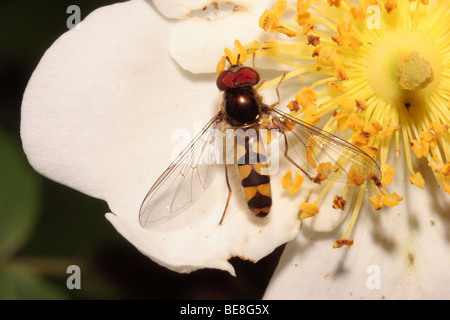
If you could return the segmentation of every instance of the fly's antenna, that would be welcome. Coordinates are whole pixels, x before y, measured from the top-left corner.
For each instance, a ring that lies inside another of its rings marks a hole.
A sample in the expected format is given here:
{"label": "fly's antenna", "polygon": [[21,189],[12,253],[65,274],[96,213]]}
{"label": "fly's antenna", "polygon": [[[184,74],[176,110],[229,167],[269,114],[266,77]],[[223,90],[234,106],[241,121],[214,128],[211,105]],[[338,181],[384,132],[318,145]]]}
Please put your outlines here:
{"label": "fly's antenna", "polygon": [[228,56],[226,56],[226,59],[230,65],[231,67],[233,65],[230,60]]}
{"label": "fly's antenna", "polygon": [[253,52],[252,57],[253,55],[252,59],[252,63],[253,69],[257,70],[256,69],[255,62],[255,52]]}
{"label": "fly's antenna", "polygon": [[226,59],[230,65],[230,67],[234,67],[239,65],[240,55],[241,54],[238,54],[236,63],[232,63],[229,57],[227,56],[226,55]]}

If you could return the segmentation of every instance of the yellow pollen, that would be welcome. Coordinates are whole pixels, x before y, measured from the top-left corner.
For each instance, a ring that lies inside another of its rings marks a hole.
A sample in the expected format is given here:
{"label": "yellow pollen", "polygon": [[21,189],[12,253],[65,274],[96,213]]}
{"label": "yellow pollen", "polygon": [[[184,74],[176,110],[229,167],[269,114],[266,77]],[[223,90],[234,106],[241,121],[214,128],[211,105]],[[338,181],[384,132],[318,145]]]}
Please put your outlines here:
{"label": "yellow pollen", "polygon": [[386,0],[385,4],[384,5],[385,8],[387,13],[389,14],[393,11],[398,7],[397,0]]}
{"label": "yellow pollen", "polygon": [[311,105],[315,106],[314,102],[317,101],[317,96],[313,90],[309,87],[303,87],[300,92],[296,94],[295,98],[298,103],[304,108],[307,108],[311,106]]}
{"label": "yellow pollen", "polygon": [[335,77],[340,80],[342,81],[344,80],[348,80],[348,77],[343,66],[344,65],[339,65],[335,67]]}
{"label": "yellow pollen", "polygon": [[240,40],[235,40],[234,44],[235,46],[233,50],[228,49],[230,48],[224,48],[225,56],[226,57],[222,57],[216,69],[216,73],[221,70],[222,70],[222,72],[225,67],[225,63],[222,61],[228,59],[231,64],[242,64],[246,62],[247,60],[247,49],[238,41]]}
{"label": "yellow pollen", "polygon": [[360,21],[360,22],[364,22],[366,18],[366,12],[364,7],[362,6],[358,7],[352,6],[351,8],[351,12],[354,18]]}
{"label": "yellow pollen", "polygon": [[291,185],[289,189],[289,194],[291,194],[291,195],[297,192],[301,186],[303,182],[304,178],[297,172],[294,177],[294,178],[291,183]]}
{"label": "yellow pollen", "polygon": [[362,147],[362,150],[366,153],[371,157],[374,159],[375,159],[379,152],[379,149],[377,147],[369,145],[367,145]]}
{"label": "yellow pollen", "polygon": [[276,31],[284,34],[289,37],[293,37],[297,35],[296,32],[286,27],[281,24],[279,19],[283,14],[286,8],[287,4],[287,0],[278,0],[275,4],[273,9],[271,10],[266,9],[259,19],[259,27],[263,29],[264,31],[268,31],[272,33]]}
{"label": "yellow pollen", "polygon": [[450,193],[450,184],[446,184],[444,187],[444,189],[449,195]]}
{"label": "yellow pollen", "polygon": [[349,246],[349,247],[353,245],[354,241],[354,239],[347,239],[346,238],[342,239],[336,240],[333,246],[333,248],[340,248],[344,246],[345,245]]}
{"label": "yellow pollen", "polygon": [[367,132],[371,134],[372,135],[377,135],[383,130],[383,126],[375,119],[373,119],[370,124],[366,124],[364,127],[364,132]]}
{"label": "yellow pollen", "polygon": [[394,169],[391,165],[387,164],[383,167],[382,184],[385,185],[389,185],[392,181],[394,174]]}
{"label": "yellow pollen", "polygon": [[327,162],[325,163],[320,163],[317,167],[317,172],[318,172],[317,176],[313,178],[313,181],[320,184],[323,180],[324,182],[333,171],[331,168],[332,164],[331,162]]}
{"label": "yellow pollen", "polygon": [[390,125],[392,126],[390,126],[384,130],[385,131],[380,132],[379,137],[381,139],[385,139],[387,137],[391,136],[393,134],[394,130],[398,129],[398,126]]}
{"label": "yellow pollen", "polygon": [[361,111],[367,110],[368,106],[366,102],[362,100],[357,99],[355,100],[356,102],[356,107],[361,110],[363,110]]}
{"label": "yellow pollen", "polygon": [[381,200],[382,195],[380,194],[378,194],[377,197],[375,197],[371,196],[369,199],[373,206],[376,211],[380,210],[384,205],[382,199]]}
{"label": "yellow pollen", "polygon": [[450,174],[450,162],[448,162],[442,166],[439,170],[439,173],[445,175],[445,176],[449,176]]}
{"label": "yellow pollen", "polygon": [[341,3],[341,0],[327,0],[329,6],[332,7],[330,6],[340,7]]}
{"label": "yellow pollen", "polygon": [[298,191],[302,184],[304,180],[303,176],[300,175],[299,171],[297,171],[293,179],[292,176],[292,171],[288,170],[282,179],[282,188],[286,190],[288,189],[290,195],[294,194]]}
{"label": "yellow pollen", "polygon": [[425,181],[422,176],[420,172],[415,173],[417,174],[411,175],[409,177],[411,184],[417,185],[418,186],[422,189],[424,188],[425,182]]}
{"label": "yellow pollen", "polygon": [[338,209],[344,210],[346,205],[347,201],[343,199],[344,198],[336,195],[333,200],[333,208]]}
{"label": "yellow pollen", "polygon": [[331,81],[327,81],[327,85],[331,88],[333,88],[340,92],[344,92],[344,89],[340,85],[336,83]]}
{"label": "yellow pollen", "polygon": [[370,137],[370,133],[365,132],[361,130],[360,131],[353,133],[351,137],[353,142],[356,146],[361,147],[368,144],[369,142]]}
{"label": "yellow pollen", "polygon": [[338,106],[339,106],[345,110],[349,110],[353,109],[356,105],[356,101],[355,100],[350,98],[346,95],[345,94],[341,96],[338,101]]}
{"label": "yellow pollen", "polygon": [[315,24],[308,23],[307,24],[303,26],[302,34],[305,35],[306,35],[313,30],[315,26],[313,25]]}
{"label": "yellow pollen", "polygon": [[299,109],[299,103],[295,100],[293,101],[289,101],[288,106],[287,104],[288,109],[292,112],[297,112]]}
{"label": "yellow pollen", "polygon": [[349,128],[353,131],[358,131],[362,128],[364,124],[364,120],[358,115],[355,113],[351,113],[347,121],[347,124]]}
{"label": "yellow pollen", "polygon": [[363,44],[363,42],[358,39],[354,34],[351,29],[352,29],[352,20],[346,20],[348,21],[343,21],[339,22],[337,26],[338,36],[333,36],[332,39],[334,41],[340,46],[347,46],[351,48],[355,51],[357,51]]}
{"label": "yellow pollen", "polygon": [[226,56],[223,56],[220,60],[216,68],[216,77],[217,77],[225,70],[226,62],[227,62],[226,60]]}
{"label": "yellow pollen", "polygon": [[434,121],[433,121],[431,125],[432,127],[433,132],[435,132],[435,134],[444,133],[442,132],[447,132],[449,128],[449,125],[444,125],[438,122]]}
{"label": "yellow pollen", "polygon": [[394,191],[392,195],[386,195],[382,196],[382,198],[383,204],[389,207],[392,207],[398,205],[401,200],[403,200],[403,197],[400,196],[396,193]]}
{"label": "yellow pollen", "polygon": [[292,180],[292,173],[289,169],[283,177],[281,181],[282,181],[282,188],[286,190],[287,189],[288,189],[290,185],[290,181]]}
{"label": "yellow pollen", "polygon": [[337,121],[337,128],[338,130],[343,132],[344,131],[347,129],[348,122],[347,121],[349,116],[348,113],[342,112],[335,112],[333,115],[334,117]]}
{"label": "yellow pollen", "polygon": [[367,180],[367,177],[356,170],[352,168],[349,172],[348,179],[349,184],[355,187],[360,186],[363,182]]}
{"label": "yellow pollen", "polygon": [[313,203],[303,203],[300,207],[300,213],[301,211],[300,219],[302,220],[315,216],[319,211],[319,209],[317,205]]}
{"label": "yellow pollen", "polygon": [[311,0],[298,0],[297,3],[297,14],[295,18],[295,20],[298,24],[299,25],[311,29],[315,26],[316,20],[312,17],[311,13],[307,12],[311,5]]}
{"label": "yellow pollen", "polygon": [[415,139],[413,140],[411,140],[410,145],[411,143],[412,150],[417,158],[419,158],[423,157],[422,148],[419,142]]}

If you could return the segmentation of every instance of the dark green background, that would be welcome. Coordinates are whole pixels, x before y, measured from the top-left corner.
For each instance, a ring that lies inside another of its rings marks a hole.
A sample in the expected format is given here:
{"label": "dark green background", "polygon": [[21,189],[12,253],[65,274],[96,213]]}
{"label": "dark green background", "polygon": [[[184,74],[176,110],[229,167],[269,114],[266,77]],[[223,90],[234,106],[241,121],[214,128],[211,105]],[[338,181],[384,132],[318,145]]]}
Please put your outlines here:
{"label": "dark green background", "polygon": [[[107,205],[102,200],[94,199],[46,179],[34,172],[24,156],[19,133],[20,127],[20,108],[22,96],[30,76],[47,48],[62,34],[67,31],[66,21],[69,16],[66,12],[68,5],[78,5],[81,10],[82,19],[96,8],[116,2],[107,0],[95,1],[90,0],[74,1],[55,0],[49,1],[1,0],[0,5],[0,299],[256,299],[261,298],[280,255],[281,249],[256,264],[236,259],[231,260],[237,272],[237,278],[219,270],[200,270],[188,275],[175,273],[159,266],[140,253],[118,233],[104,217],[104,213],[108,211]],[[68,265],[78,265],[81,269],[81,290],[70,290],[66,288],[67,270]]]}

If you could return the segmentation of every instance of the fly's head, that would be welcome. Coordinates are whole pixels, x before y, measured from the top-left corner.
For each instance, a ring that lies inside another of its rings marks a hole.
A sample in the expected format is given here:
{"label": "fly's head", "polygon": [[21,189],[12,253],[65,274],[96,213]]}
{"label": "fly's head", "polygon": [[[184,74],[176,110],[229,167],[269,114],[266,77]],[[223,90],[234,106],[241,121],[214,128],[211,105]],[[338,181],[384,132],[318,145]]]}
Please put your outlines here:
{"label": "fly's head", "polygon": [[240,65],[232,65],[226,70],[225,70],[217,77],[216,84],[219,90],[224,91],[240,87],[245,87],[247,86],[252,87],[260,82],[260,78],[259,73],[253,68]]}
{"label": "fly's head", "polygon": [[260,77],[257,71],[252,68],[239,65],[231,65],[228,69],[223,71],[217,78],[216,82],[218,89],[224,92],[224,99],[223,110],[226,116],[226,119],[229,124],[236,127],[241,127],[251,125],[257,122],[260,115],[261,100],[253,87],[260,82]]}

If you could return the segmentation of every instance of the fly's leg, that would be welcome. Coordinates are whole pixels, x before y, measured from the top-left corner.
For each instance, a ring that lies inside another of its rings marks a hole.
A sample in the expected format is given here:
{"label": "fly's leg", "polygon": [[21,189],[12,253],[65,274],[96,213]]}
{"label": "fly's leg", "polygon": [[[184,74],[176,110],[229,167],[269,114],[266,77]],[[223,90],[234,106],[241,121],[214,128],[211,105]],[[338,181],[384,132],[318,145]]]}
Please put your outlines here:
{"label": "fly's leg", "polygon": [[228,164],[224,163],[225,173],[226,181],[228,189],[228,195],[226,204],[220,221],[219,224],[220,226],[222,223],[224,218],[230,201],[232,194],[232,189],[229,181],[227,165]]}
{"label": "fly's leg", "polygon": [[269,106],[271,108],[272,108],[280,104],[281,98],[280,100],[279,88],[282,82],[286,76],[287,72],[284,72],[280,80],[277,85],[275,90],[277,95],[278,101]]}
{"label": "fly's leg", "polygon": [[283,134],[285,142],[285,146],[284,157],[290,162],[297,168],[302,171],[302,173],[306,176],[311,180],[313,180],[313,178],[303,169],[293,160],[289,157],[288,152],[288,146],[286,134],[283,131],[282,135]]}
{"label": "fly's leg", "polygon": [[[227,187],[228,187],[228,195],[227,199],[219,225],[221,225],[223,221],[232,196],[232,190],[229,179],[228,170],[228,163],[227,158],[228,160],[227,145],[227,141],[228,143],[227,137],[224,137],[223,144],[223,159],[224,169]],[[232,141],[233,147],[233,157],[236,157],[235,156],[237,151],[236,150],[237,147],[235,143],[235,138],[233,134],[233,143]],[[235,160],[234,158],[232,159]]]}

